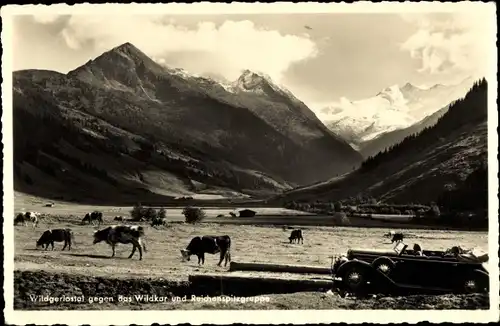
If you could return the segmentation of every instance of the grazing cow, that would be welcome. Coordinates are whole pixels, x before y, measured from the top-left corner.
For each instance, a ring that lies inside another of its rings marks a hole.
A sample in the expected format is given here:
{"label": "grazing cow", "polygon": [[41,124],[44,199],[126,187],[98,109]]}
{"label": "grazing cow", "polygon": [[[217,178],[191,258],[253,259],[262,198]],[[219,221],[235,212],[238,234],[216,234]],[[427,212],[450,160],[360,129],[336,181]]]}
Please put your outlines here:
{"label": "grazing cow", "polygon": [[303,237],[302,230],[300,229],[295,229],[297,230],[292,230],[291,234],[289,238],[290,242],[291,243],[295,242],[296,239],[297,243],[301,242],[303,245]]}
{"label": "grazing cow", "polygon": [[99,227],[102,222],[103,224],[103,213],[98,211],[95,211],[91,213],[87,213],[83,219],[82,220],[82,224],[83,224],[88,221],[89,224],[94,224],[95,226],[95,221],[97,221]]}
{"label": "grazing cow", "polygon": [[205,257],[205,253],[213,254],[220,253],[220,260],[217,266],[221,266],[222,261],[225,260],[224,266],[231,261],[230,249],[231,245],[231,239],[227,234],[222,236],[212,236],[194,237],[186,248],[187,249],[180,249],[183,259],[189,261],[191,255],[196,255],[198,258],[198,264],[204,264]]}
{"label": "grazing cow", "polygon": [[44,206],[46,207],[53,207],[54,205],[54,203],[49,203]]}
{"label": "grazing cow", "polygon": [[114,225],[104,229],[99,230],[94,233],[94,237],[93,244],[96,244],[102,241],[104,241],[112,247],[112,254],[111,258],[115,256],[115,248],[116,244],[120,243],[125,244],[133,244],[133,249],[131,253],[127,258],[132,258],[137,248],[139,251],[140,256],[139,260],[142,260],[142,250],[147,253],[146,247],[142,239],[144,236],[144,230],[142,226],[118,225]]}
{"label": "grazing cow", "polygon": [[21,213],[17,214],[17,215],[14,220],[14,225],[16,225],[20,223],[24,223],[22,224],[26,225],[25,216],[25,214],[24,213]]}
{"label": "grazing cow", "polygon": [[117,221],[122,221],[125,219],[121,216],[115,216],[114,220]]}
{"label": "grazing cow", "polygon": [[392,243],[396,242],[397,243],[402,242],[404,238],[404,237],[403,233],[399,232],[390,231],[388,235],[385,235],[391,237],[392,237],[391,242]]}
{"label": "grazing cow", "polygon": [[27,226],[27,222],[32,222],[33,224],[33,229],[37,226],[39,221],[40,213],[36,212],[22,212],[17,215],[14,221],[14,225],[17,225],[18,223],[22,223],[26,226]]}
{"label": "grazing cow", "polygon": [[46,230],[39,239],[36,243],[36,248],[40,247],[40,245],[43,249],[45,245],[45,250],[48,250],[49,244],[52,246],[52,250],[54,250],[54,242],[64,242],[63,251],[68,245],[68,250],[71,250],[73,235],[72,230],[68,228],[64,229],[60,229]]}

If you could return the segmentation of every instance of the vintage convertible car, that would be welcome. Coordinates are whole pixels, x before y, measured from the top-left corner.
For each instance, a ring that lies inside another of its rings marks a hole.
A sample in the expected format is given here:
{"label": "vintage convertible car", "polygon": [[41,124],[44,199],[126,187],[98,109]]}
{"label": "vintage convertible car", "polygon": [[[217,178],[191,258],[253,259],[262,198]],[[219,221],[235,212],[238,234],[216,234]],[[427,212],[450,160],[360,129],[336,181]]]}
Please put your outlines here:
{"label": "vintage convertible car", "polygon": [[363,250],[349,249],[347,254],[336,258],[331,267],[335,285],[340,290],[356,293],[375,293],[398,294],[421,293],[487,293],[489,289],[489,275],[484,257],[476,260],[473,256],[460,256],[457,252],[424,250],[419,252],[408,249],[408,245],[400,242],[391,250],[380,251],[374,250]]}

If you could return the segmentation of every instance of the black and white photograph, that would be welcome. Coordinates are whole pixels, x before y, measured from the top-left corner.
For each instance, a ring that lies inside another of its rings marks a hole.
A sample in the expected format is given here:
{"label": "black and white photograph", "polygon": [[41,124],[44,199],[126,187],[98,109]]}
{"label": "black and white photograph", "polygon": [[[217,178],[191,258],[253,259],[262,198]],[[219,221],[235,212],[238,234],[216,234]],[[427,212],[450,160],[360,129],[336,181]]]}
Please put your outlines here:
{"label": "black and white photograph", "polygon": [[321,3],[204,3],[193,4],[11,5],[2,7],[2,107],[5,320],[13,324],[73,324],[230,323],[435,322],[493,322],[499,319],[497,46],[496,4],[487,2]]}

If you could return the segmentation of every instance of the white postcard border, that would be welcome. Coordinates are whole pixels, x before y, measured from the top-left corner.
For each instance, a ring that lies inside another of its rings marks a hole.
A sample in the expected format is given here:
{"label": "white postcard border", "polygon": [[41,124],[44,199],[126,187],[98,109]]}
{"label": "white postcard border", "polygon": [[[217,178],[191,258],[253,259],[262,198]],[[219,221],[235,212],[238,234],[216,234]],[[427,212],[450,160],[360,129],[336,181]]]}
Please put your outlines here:
{"label": "white postcard border", "polygon": [[[13,224],[8,222],[3,225],[4,239],[4,277],[5,320],[11,324],[76,324],[111,324],[118,325],[164,323],[170,324],[189,323],[197,325],[206,323],[223,324],[242,323],[263,324],[330,323],[335,322],[356,323],[367,322],[378,323],[401,322],[415,323],[423,321],[436,322],[482,322],[499,321],[499,268],[492,268],[490,274],[490,309],[481,311],[449,310],[271,310],[237,310],[145,311],[13,311],[13,271],[14,267],[13,238]],[[378,3],[364,2],[351,4],[343,3],[259,3],[251,4],[234,2],[230,4],[201,2],[194,4],[173,3],[169,4],[81,4],[70,6],[64,4],[50,5],[10,5],[2,7],[1,12],[3,24],[2,37],[3,52],[2,59],[2,105],[3,109],[2,124],[4,165],[3,169],[4,209],[4,221],[8,221],[14,216],[12,118],[12,76],[11,65],[13,53],[10,44],[12,40],[12,16],[20,14],[85,14],[110,12],[114,15],[131,14],[200,14],[303,13],[339,13],[358,12],[377,13],[400,12],[425,12],[434,11],[449,12],[478,10],[484,12],[485,17],[496,22],[495,3],[469,2],[408,2],[404,3],[386,2]],[[497,77],[497,55],[493,55],[497,49],[495,44],[491,56],[491,75],[486,77],[488,82],[488,156],[489,190],[489,243],[490,265],[499,266],[498,249],[498,163],[497,159],[498,145]],[[492,28],[497,32],[495,23]]]}

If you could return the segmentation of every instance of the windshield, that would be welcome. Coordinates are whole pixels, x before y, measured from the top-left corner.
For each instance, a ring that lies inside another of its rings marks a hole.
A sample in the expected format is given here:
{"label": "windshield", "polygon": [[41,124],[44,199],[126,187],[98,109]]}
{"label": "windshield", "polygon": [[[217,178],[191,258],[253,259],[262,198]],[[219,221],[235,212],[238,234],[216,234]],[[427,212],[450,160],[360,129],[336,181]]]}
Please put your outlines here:
{"label": "windshield", "polygon": [[402,242],[399,242],[399,244],[398,242],[394,248],[395,252],[399,254],[403,249],[405,246],[406,245]]}

